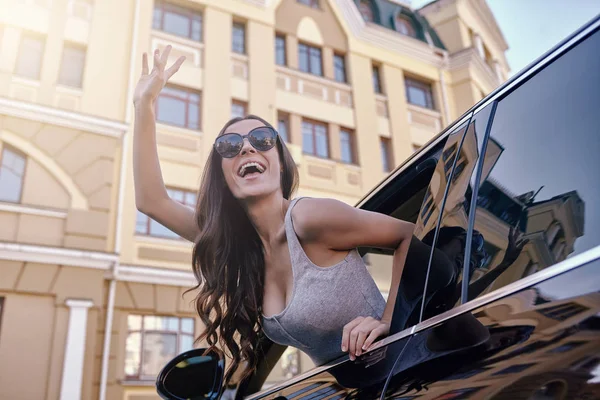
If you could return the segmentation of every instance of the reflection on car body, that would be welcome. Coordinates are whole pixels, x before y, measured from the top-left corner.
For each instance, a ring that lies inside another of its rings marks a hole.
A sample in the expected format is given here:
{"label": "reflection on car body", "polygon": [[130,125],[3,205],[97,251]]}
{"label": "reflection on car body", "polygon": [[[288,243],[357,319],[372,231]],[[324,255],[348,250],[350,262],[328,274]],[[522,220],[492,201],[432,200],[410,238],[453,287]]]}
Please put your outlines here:
{"label": "reflection on car body", "polygon": [[[490,95],[401,166],[360,202],[359,207],[414,222],[416,227],[399,290],[390,336],[377,342],[373,350],[351,362],[346,356],[265,390],[259,391],[272,367],[286,349],[265,341],[263,359],[256,374],[238,385],[236,399],[338,400],[343,399],[551,399],[600,398],[600,343],[600,147],[600,18],[595,19]],[[370,270],[376,281],[391,265],[391,254],[382,249],[359,249],[369,261]]]}
{"label": "reflection on car body", "polygon": [[[600,133],[600,95],[599,22],[598,18],[483,101],[410,160],[363,200],[360,207],[416,222],[415,241],[433,248],[427,258],[428,274],[412,273],[408,258],[401,291],[411,312],[396,328],[397,333],[380,341],[374,352],[381,354],[373,362],[338,360],[247,398],[327,399],[384,397],[398,399],[535,398],[554,399],[594,398],[600,395],[599,384],[593,383],[600,366],[600,208]],[[386,268],[387,254],[379,249],[361,249],[369,256],[372,271]],[[435,274],[445,271],[450,263],[455,271],[450,282],[440,283]],[[423,257],[416,244],[409,253],[423,269]],[[418,294],[410,293],[418,279],[422,285]]]}

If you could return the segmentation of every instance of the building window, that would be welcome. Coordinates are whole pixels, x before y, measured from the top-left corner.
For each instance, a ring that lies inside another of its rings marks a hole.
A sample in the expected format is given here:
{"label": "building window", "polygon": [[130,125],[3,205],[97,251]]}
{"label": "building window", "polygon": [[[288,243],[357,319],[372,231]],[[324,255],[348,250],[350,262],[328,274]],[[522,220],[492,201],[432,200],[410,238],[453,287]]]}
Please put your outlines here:
{"label": "building window", "polygon": [[24,77],[36,80],[40,78],[41,67],[45,44],[45,40],[37,36],[23,35],[21,41],[16,64],[15,74]]}
{"label": "building window", "polygon": [[202,42],[202,14],[198,11],[168,3],[160,0],[155,0],[153,18],[153,29],[159,30],[167,33],[186,38],[199,42]]}
{"label": "building window", "polygon": [[303,72],[310,73],[315,75],[322,76],[322,54],[320,48],[300,43],[298,46],[299,62],[299,69]]}
{"label": "building window", "polygon": [[4,145],[0,158],[0,201],[19,203],[21,199],[22,190],[24,178],[24,174],[26,165],[26,156],[14,149]]}
{"label": "building window", "polygon": [[345,57],[342,55],[338,54],[334,54],[334,66],[335,80],[339,82],[345,83],[347,82],[345,62]]}
{"label": "building window", "polygon": [[340,143],[341,157],[341,161],[350,164],[356,164],[357,162],[355,140],[353,132],[345,129],[340,129]]}
{"label": "building window", "polygon": [[312,8],[319,8],[319,1],[317,0],[297,0],[298,3],[306,5]]}
{"label": "building window", "polygon": [[384,172],[390,172],[392,168],[393,163],[392,154],[391,144],[391,140],[387,138],[380,138],[380,146],[381,158]]}
{"label": "building window", "polygon": [[241,23],[233,23],[232,30],[232,51],[236,53],[242,54],[246,54],[245,31],[245,25]]}
{"label": "building window", "polygon": [[189,89],[167,85],[162,90],[158,97],[156,104],[156,114],[158,122],[174,125],[194,130],[198,130],[200,125],[200,93],[196,91]]}
{"label": "building window", "polygon": [[303,152],[307,154],[329,159],[329,148],[327,126],[324,124],[306,120],[302,122],[303,148]]}
{"label": "building window", "polygon": [[382,88],[380,75],[380,71],[378,66],[373,66],[372,71],[372,75],[373,85],[375,93],[379,93],[379,94],[383,93]]}
{"label": "building window", "polygon": [[86,54],[86,49],[82,47],[69,44],[65,44],[63,52],[59,75],[58,82],[60,84],[74,87],[81,88]]}
{"label": "building window", "polygon": [[289,143],[289,115],[282,113],[278,113],[278,132],[280,137],[284,142]]}
{"label": "building window", "polygon": [[289,379],[299,374],[300,370],[300,353],[298,349],[292,347],[288,347],[284,352],[281,357],[281,366],[284,378]]}
{"label": "building window", "polygon": [[398,13],[394,20],[394,26],[396,31],[402,34],[407,36],[416,37],[416,32],[413,25],[411,20],[406,16]]}
{"label": "building window", "polygon": [[358,7],[359,11],[363,18],[366,22],[374,22],[374,15],[372,5],[370,0],[361,0]]}
{"label": "building window", "polygon": [[234,100],[233,99],[231,106],[231,118],[235,118],[238,117],[242,118],[246,116],[246,104],[242,102]]}
{"label": "building window", "polygon": [[[176,239],[181,238],[176,233],[139,211],[137,211],[136,220],[136,234],[172,239]],[[171,199],[192,208],[196,207],[196,192],[168,188],[167,192]]]}
{"label": "building window", "polygon": [[276,64],[284,66],[287,65],[285,37],[281,35],[277,35],[275,38],[275,52]]}
{"label": "building window", "polygon": [[431,84],[423,82],[409,78],[405,79],[407,101],[411,104],[430,109],[434,109],[433,97]]}
{"label": "building window", "polygon": [[154,380],[164,365],[177,355],[193,348],[195,322],[193,318],[166,317],[147,315],[129,315],[127,320],[128,326],[128,332],[126,344],[125,367],[125,374],[127,380]]}

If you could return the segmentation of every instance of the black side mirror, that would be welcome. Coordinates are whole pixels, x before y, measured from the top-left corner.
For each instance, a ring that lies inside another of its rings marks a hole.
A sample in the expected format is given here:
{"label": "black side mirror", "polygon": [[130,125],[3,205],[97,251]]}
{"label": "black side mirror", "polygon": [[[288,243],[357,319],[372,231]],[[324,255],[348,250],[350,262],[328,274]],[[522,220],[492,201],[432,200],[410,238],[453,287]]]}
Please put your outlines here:
{"label": "black side mirror", "polygon": [[213,352],[205,354],[206,349],[195,349],[180,354],[163,367],[157,378],[156,385],[159,396],[163,399],[168,400],[216,400],[221,396],[223,383],[225,362],[219,355]]}

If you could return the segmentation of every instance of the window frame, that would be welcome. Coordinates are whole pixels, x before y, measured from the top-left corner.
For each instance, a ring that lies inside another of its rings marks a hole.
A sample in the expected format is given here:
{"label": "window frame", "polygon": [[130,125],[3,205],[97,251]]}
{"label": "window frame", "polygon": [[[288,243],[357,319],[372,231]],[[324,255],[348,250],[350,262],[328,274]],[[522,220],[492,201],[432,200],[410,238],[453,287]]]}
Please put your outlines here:
{"label": "window frame", "polygon": [[3,159],[4,151],[6,150],[10,151],[14,154],[23,158],[24,160],[24,164],[22,176],[20,178],[20,190],[19,197],[18,201],[14,202],[0,198],[0,202],[15,204],[22,204],[23,196],[23,190],[25,181],[25,177],[27,173],[28,162],[28,158],[27,154],[15,147],[10,145],[5,142],[2,142],[2,146],[0,148],[0,174],[3,167]]}
{"label": "window frame", "polygon": [[[324,76],[323,65],[323,53],[322,48],[308,44],[303,42],[298,42],[298,71],[316,76],[322,77]],[[320,70],[318,74],[312,71],[312,57],[311,50],[318,50],[319,60],[319,68]],[[300,66],[301,53],[303,52],[302,48],[306,48],[307,66],[308,70],[303,70]]]}
{"label": "window frame", "polygon": [[[393,169],[394,162],[393,157],[393,151],[391,138],[381,136],[379,137],[380,145],[380,159],[382,162],[382,167],[384,173],[390,173]],[[384,148],[385,150],[385,158],[384,155]],[[386,167],[387,164],[387,169]]]}
{"label": "window frame", "polygon": [[[177,346],[176,355],[181,353],[181,347],[180,340],[181,336],[192,337],[192,347],[195,339],[196,324],[196,320],[194,317],[145,314],[132,313],[127,315],[127,319],[131,316],[139,316],[141,319],[141,325],[139,330],[130,329],[129,325],[129,321],[127,321],[127,328],[126,343],[131,333],[140,333],[140,339],[138,373],[137,375],[129,375],[124,371],[124,381],[152,381],[156,379],[156,376],[151,377],[143,374],[144,352],[144,335],[147,333],[176,335],[176,342]],[[144,322],[146,317],[167,318],[178,318],[178,331],[160,330],[153,329],[149,330],[144,330]],[[182,327],[182,323],[184,319],[189,319],[193,322],[192,329],[192,333],[183,332]],[[126,353],[123,367],[123,371],[127,360],[127,355]]]}
{"label": "window frame", "polygon": [[[395,31],[403,35],[408,37],[417,38],[417,32],[411,18],[399,11],[394,17],[393,22]],[[408,28],[409,32],[407,33],[403,32],[399,29],[400,27],[400,22],[398,21],[403,21]]]}
{"label": "window frame", "polygon": [[[340,142],[340,162],[351,165],[358,165],[358,158],[356,138],[355,132],[353,130],[341,127],[339,130]],[[348,136],[348,140],[350,155],[350,160],[344,160],[342,157],[343,142],[342,137],[342,133],[347,134]]]}
{"label": "window frame", "polygon": [[[184,129],[188,129],[194,131],[201,131],[202,119],[201,107],[202,105],[202,92],[192,89],[172,84],[166,84],[165,88],[185,93],[186,97],[185,99],[169,93],[163,90],[158,96],[155,104],[156,122],[162,124],[179,127]],[[182,125],[164,121],[159,119],[159,103],[160,98],[166,98],[164,97],[184,101],[186,105],[185,110],[185,124]],[[192,93],[198,96],[198,118],[197,127],[189,127],[189,106],[194,102],[189,100]]]}
{"label": "window frame", "polygon": [[[204,17],[202,12],[191,7],[187,7],[172,3],[168,1],[160,0],[154,0],[153,9],[152,29],[157,30],[166,34],[179,37],[199,43],[203,43],[204,37]],[[188,35],[185,36],[164,30],[164,25],[165,11],[168,11],[169,13],[176,14],[187,19],[188,21]],[[193,30],[192,28],[194,20],[200,23],[199,39],[197,40],[193,38]],[[160,27],[155,27],[155,21],[154,14],[158,8],[161,12]]]}
{"label": "window frame", "polygon": [[[290,115],[287,113],[280,111],[278,111],[277,116],[277,131],[280,137],[283,141],[285,144],[291,143],[290,120]],[[282,121],[285,125],[285,137],[282,137],[281,134],[280,124]]]}
{"label": "window frame", "polygon": [[[247,27],[245,23],[240,21],[232,21],[232,32],[231,51],[236,54],[247,55],[247,37],[246,30]],[[238,48],[236,48],[235,34],[236,30],[242,32],[242,44],[243,48],[240,52]]]}
{"label": "window frame", "polygon": [[[373,2],[369,0],[359,0],[359,2],[357,6],[357,8],[361,16],[366,23],[376,23],[376,14],[374,8]],[[364,7],[365,7],[369,8],[367,9],[370,14],[370,18],[365,18],[365,16],[364,11],[365,11]]]}
{"label": "window frame", "polygon": [[[348,83],[347,71],[346,64],[346,56],[343,54],[335,52],[333,57],[334,69],[334,81],[345,84]],[[342,78],[338,80],[338,72],[341,74]],[[341,61],[341,66],[339,65]]]}
{"label": "window frame", "polygon": [[[61,85],[78,89],[82,89],[86,64],[87,54],[87,47],[74,43],[65,41],[63,47],[63,51],[61,57],[61,62],[59,68],[59,72],[57,80],[57,83]],[[76,85],[71,84],[71,82],[62,81],[63,72],[63,68],[65,60],[65,52],[68,48],[70,50],[83,51],[83,57],[81,65],[81,69],[78,84]]]}
{"label": "window frame", "polygon": [[[40,81],[43,65],[44,58],[46,50],[46,37],[42,35],[34,33],[28,32],[24,32],[21,36],[19,43],[19,47],[14,67],[14,75],[25,79],[29,79],[35,81]],[[23,53],[23,43],[25,39],[30,39],[38,41],[41,43],[41,50],[39,54],[39,61],[38,65],[37,76],[33,77],[22,73],[18,71]]]}
{"label": "window frame", "polygon": [[372,64],[372,83],[374,91],[377,94],[384,94],[384,92],[381,77],[381,70],[379,65]]}
{"label": "window frame", "polygon": [[[417,78],[407,76],[404,78],[405,88],[405,94],[407,103],[414,106],[423,108],[435,111],[437,111],[437,106],[435,100],[434,91],[432,83],[420,80]],[[425,106],[411,101],[410,90],[408,90],[412,88],[424,92],[425,96],[426,105]]]}
{"label": "window frame", "polygon": [[[151,231],[151,227],[152,221],[160,224],[159,222],[144,214],[137,210],[136,217],[136,222],[134,231],[134,235],[139,236],[156,238],[170,240],[185,240],[176,233],[172,231],[175,236],[171,236],[152,234]],[[169,196],[172,200],[176,201],[181,204],[190,207],[195,208],[198,196],[197,192],[191,190],[178,188],[174,187],[167,187],[167,191]],[[139,215],[143,215],[146,219],[145,224],[145,232],[138,232],[138,221],[137,219]],[[174,191],[183,193],[184,201],[182,202],[176,199],[169,193]],[[195,202],[189,204],[186,200],[191,193],[195,198]]]}
{"label": "window frame", "polygon": [[[287,49],[286,42],[286,38],[284,34],[277,33],[275,36],[275,61],[276,65],[285,66],[289,65],[288,64]],[[279,63],[278,61],[280,53],[279,54],[280,50],[282,51],[283,61],[283,63]],[[282,46],[279,46],[281,42]]]}
{"label": "window frame", "polygon": [[[331,159],[331,153],[330,134],[328,124],[318,121],[307,118],[303,118],[301,126],[302,126],[302,152],[306,155],[323,159]],[[325,156],[319,155],[317,152],[317,142],[316,127],[321,126],[325,128],[325,135],[327,143],[326,150],[327,155]],[[305,151],[304,134],[304,123],[309,123],[312,127],[311,131],[312,139],[312,153]]]}
{"label": "window frame", "polygon": [[239,117],[237,116],[239,115],[234,115],[233,112],[233,108],[236,107],[241,107],[243,111],[241,118],[242,116],[242,118],[247,115],[248,111],[248,105],[246,102],[234,99],[232,99],[231,104],[231,118]]}

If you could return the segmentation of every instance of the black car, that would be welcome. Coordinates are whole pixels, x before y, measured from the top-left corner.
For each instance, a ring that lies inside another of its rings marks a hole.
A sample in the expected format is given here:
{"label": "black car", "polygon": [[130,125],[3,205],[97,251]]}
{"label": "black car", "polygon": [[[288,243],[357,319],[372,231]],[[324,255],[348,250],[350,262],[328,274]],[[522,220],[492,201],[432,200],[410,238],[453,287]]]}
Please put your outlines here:
{"label": "black car", "polygon": [[[391,334],[378,342],[374,349],[353,361],[346,356],[262,391],[265,380],[285,348],[265,341],[260,367],[253,376],[237,385],[235,399],[337,400],[342,399],[600,399],[600,17],[596,18],[482,100],[393,172],[356,206],[416,223],[415,237],[408,255],[396,306],[404,308],[403,318],[394,320]],[[202,349],[181,354],[164,368],[157,381],[158,394],[168,399],[221,398],[224,362],[213,356],[202,356]],[[361,249],[373,274],[384,273],[391,256],[379,249]]]}

